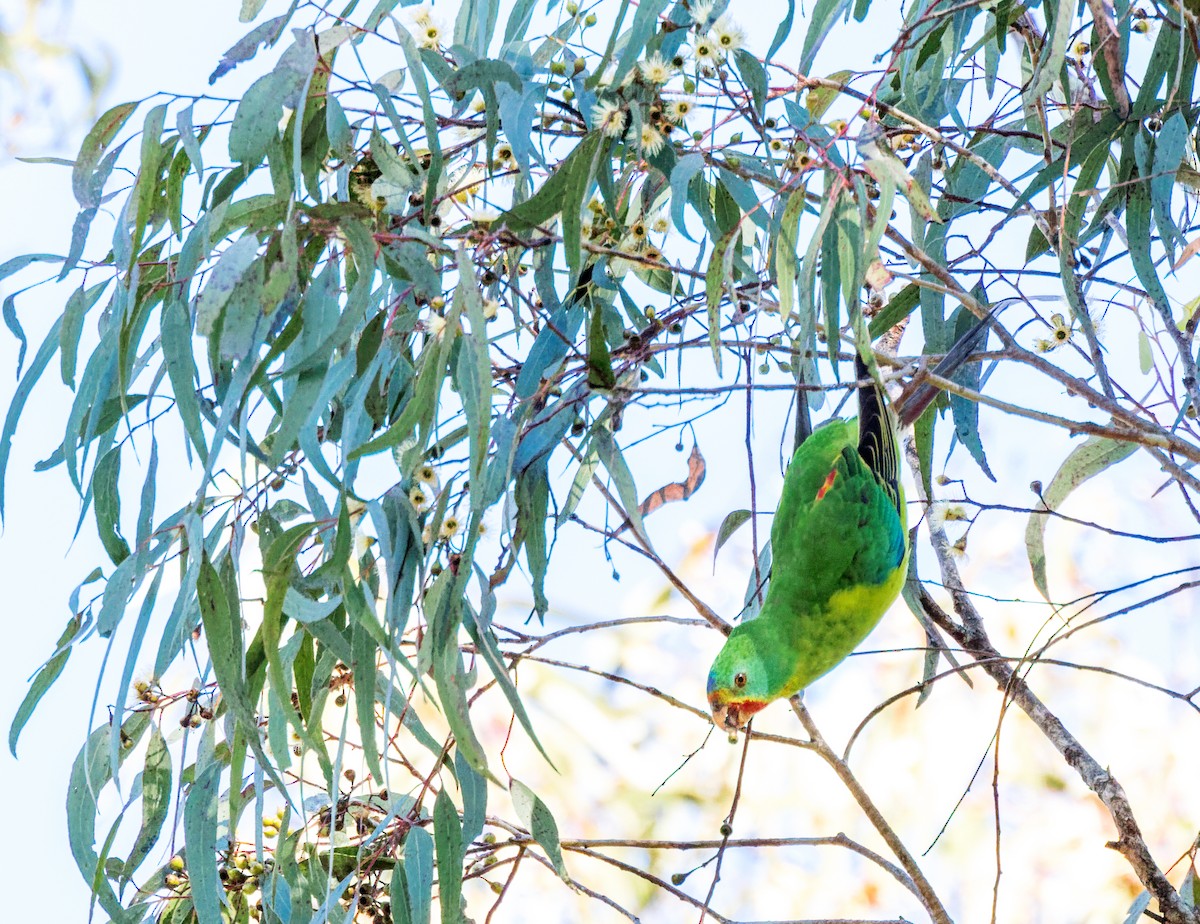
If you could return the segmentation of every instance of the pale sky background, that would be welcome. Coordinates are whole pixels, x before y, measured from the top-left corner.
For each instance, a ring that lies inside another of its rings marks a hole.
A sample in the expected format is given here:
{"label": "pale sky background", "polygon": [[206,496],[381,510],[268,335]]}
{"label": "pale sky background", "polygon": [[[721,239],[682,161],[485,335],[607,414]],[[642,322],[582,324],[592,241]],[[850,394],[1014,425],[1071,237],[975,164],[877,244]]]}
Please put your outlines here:
{"label": "pale sky background", "polygon": [[[0,719],[6,739],[9,720],[26,692],[28,675],[49,655],[68,618],[68,593],[104,555],[90,523],[71,547],[79,500],[63,468],[35,476],[32,466],[58,444],[69,395],[52,364],[26,410],[10,459],[4,532],[0,539],[0,582],[5,588],[11,667],[0,676]],[[88,644],[73,655],[66,672],[25,729],[15,762],[5,744],[0,761],[0,783],[8,804],[4,915],[11,920],[39,920],[49,906],[63,920],[84,921],[90,893],[75,867],[67,845],[64,807],[71,764],[87,732],[86,721],[102,649]],[[148,2],[144,0],[87,0],[77,3],[70,18],[71,31],[85,48],[108,48],[116,69],[100,110],[121,101],[143,98],[159,88],[200,95],[220,54],[250,28],[237,20],[238,2]],[[69,169],[0,162],[0,261],[24,252],[65,253],[76,204],[71,192]],[[18,300],[19,314],[34,352],[62,307],[45,289]],[[15,369],[18,344],[7,332],[0,336],[0,369]],[[0,407],[7,409],[15,383],[11,374],[0,375]],[[77,135],[53,154],[71,157],[88,126],[80,126]],[[0,0],[0,6],[23,7],[21,0]]]}
{"label": "pale sky background", "polygon": [[[52,363],[26,410],[9,465],[5,529],[0,539],[0,580],[6,589],[11,667],[0,679],[0,724],[5,730],[35,667],[49,654],[68,617],[66,596],[93,565],[104,558],[89,517],[72,546],[79,501],[62,468],[36,476],[31,468],[59,442],[68,395]],[[70,765],[83,739],[102,647],[95,640],[74,654],[65,675],[45,699],[22,735],[19,763],[0,755],[0,784],[7,795],[11,882],[4,910],[12,920],[37,920],[49,901],[61,920],[82,920],[89,895],[67,850],[64,805]],[[1083,726],[1097,759],[1133,776],[1124,780],[1137,809],[1147,810],[1153,849],[1166,864],[1187,845],[1179,829],[1195,831],[1200,797],[1159,798],[1165,788],[1186,792],[1196,776],[1190,740],[1196,740],[1196,715],[1153,698],[1126,698],[1127,688],[1102,689],[1089,679],[1075,698],[1053,702],[1069,721]],[[176,3],[85,0],[72,13],[72,30],[86,43],[110,49],[117,69],[101,108],[161,90],[202,94],[219,55],[250,28],[236,20],[239,3]],[[699,549],[682,567],[703,597],[726,611],[743,591],[747,563],[747,529],[723,553],[715,578],[709,574],[707,537],[726,510],[745,505],[744,458],[728,438],[728,418],[712,417],[696,428],[710,465],[703,503],[657,513],[651,529],[666,560],[677,563]],[[994,702],[970,713],[955,698],[935,699],[909,722],[941,729],[931,742],[914,728],[910,753],[886,752],[886,762],[868,772],[877,793],[901,794],[935,747],[949,781],[941,790],[913,789],[936,799],[939,820],[955,802],[995,722]],[[65,251],[75,210],[67,169],[0,163],[0,262],[15,253]],[[1169,685],[1198,685],[1197,633],[1148,610],[1131,631],[1074,652]],[[1130,460],[1116,477],[1081,490],[1074,513],[1155,533],[1192,532],[1196,527],[1171,498],[1150,499],[1161,478],[1141,460]],[[985,412],[983,432],[993,466],[1003,480],[985,499],[1029,503],[1023,484],[1050,476],[1071,445],[1062,431],[1025,428],[1012,437],[999,420]],[[1117,584],[1122,576],[1164,569],[1163,558],[1198,559],[1194,547],[1166,549],[1069,542],[1063,529],[1052,546],[1052,580],[1086,589]],[[991,517],[974,531],[966,576],[979,589],[1005,597],[1034,598],[1021,541],[1023,517]],[[551,570],[550,595],[572,620],[658,611],[659,579],[634,561],[620,561],[623,583],[598,581],[600,594],[581,599],[572,569]],[[809,704],[829,715],[834,701],[849,705],[829,723],[837,728],[878,700],[875,683],[910,683],[920,661],[912,654],[892,657],[868,677],[851,669],[859,659],[812,689]],[[1084,823],[1092,803],[1070,780],[1061,816],[1013,813],[1025,823],[1076,831],[1089,852],[1102,845],[1103,817]],[[927,871],[948,896],[975,908],[964,881],[969,877],[990,891],[988,865],[955,867],[952,851],[929,859]],[[17,300],[32,352],[61,308],[50,287]],[[1045,614],[994,604],[998,642],[1015,646]],[[770,831],[780,792],[766,789],[748,800],[738,834]],[[700,705],[707,661],[718,644],[714,641],[681,670],[680,696]],[[902,606],[867,645],[880,648],[918,644]],[[607,571],[595,542],[575,534],[556,550],[558,565],[571,558]],[[738,751],[709,747],[694,770],[728,782]],[[653,676],[662,653],[648,648],[611,653],[639,677]],[[1036,742],[1029,765],[1014,772],[1018,789],[1057,759]],[[774,497],[780,483],[775,458],[760,458],[759,497]],[[774,20],[747,16],[753,47],[762,52]],[[762,727],[795,735],[795,724],[782,709],[765,715]],[[1104,715],[1144,724],[1144,738],[1123,739]],[[814,783],[782,761],[788,792],[804,794]],[[0,330],[0,369],[14,367],[18,345]],[[221,95],[237,95],[255,64],[217,85]],[[978,741],[949,758],[946,728]],[[1195,609],[1196,596],[1177,596],[1166,604],[1166,617]],[[560,703],[562,714],[549,716],[549,737],[569,724],[571,713]],[[977,785],[974,808],[986,820],[991,795]],[[717,804],[702,822],[710,836],[726,807]],[[14,381],[0,375],[0,407],[7,407]],[[734,914],[738,894],[731,875],[731,894],[717,907]],[[647,768],[652,789],[671,766]],[[1070,890],[1041,883],[1048,893],[1076,901]],[[956,470],[971,473],[973,490],[982,482],[960,458]],[[845,63],[823,60],[817,71],[833,71]],[[1115,707],[1151,710],[1139,719]],[[0,296],[12,291],[12,279],[0,284]],[[1152,522],[1139,521],[1139,511],[1152,511]]]}

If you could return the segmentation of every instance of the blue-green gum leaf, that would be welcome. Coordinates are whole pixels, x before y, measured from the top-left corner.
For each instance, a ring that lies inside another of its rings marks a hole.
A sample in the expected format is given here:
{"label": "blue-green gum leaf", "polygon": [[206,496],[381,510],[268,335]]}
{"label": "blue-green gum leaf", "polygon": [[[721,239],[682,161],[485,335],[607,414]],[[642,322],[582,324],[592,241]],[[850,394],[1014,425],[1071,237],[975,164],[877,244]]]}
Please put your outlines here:
{"label": "blue-green gum leaf", "polygon": [[[367,621],[374,618],[369,614],[356,615],[351,631],[351,643],[353,659],[350,663],[355,681],[355,697],[356,715],[365,764],[375,779],[384,779],[381,769],[377,737],[375,705],[376,677],[376,665],[379,648],[368,629]],[[365,610],[367,605],[362,595],[362,586],[349,577],[348,569],[343,582],[348,590],[347,599],[348,609]]]}
{"label": "blue-green gum leaf", "polygon": [[[949,396],[956,437],[967,449],[984,474],[992,480],[996,480],[989,467],[978,430],[979,420],[979,403],[961,396],[952,394]],[[975,391],[979,391],[982,369],[979,363],[964,363],[954,375],[954,380],[962,385]],[[954,324],[955,341],[966,335],[977,322],[976,317],[961,306],[955,313]],[[977,298],[982,298],[983,292],[974,292]]]}
{"label": "blue-green gum leaf", "polygon": [[219,878],[216,848],[218,799],[222,766],[213,760],[186,791],[183,809],[183,823],[187,870],[191,897],[194,904],[199,924],[223,924],[222,907],[224,889]]}
{"label": "blue-green gum leaf", "polygon": [[21,732],[42,698],[61,674],[72,651],[71,644],[80,631],[82,623],[78,616],[72,616],[56,644],[55,652],[47,662],[41,666],[35,675],[28,691],[17,709],[9,729],[8,744],[10,752],[16,757],[16,749]]}
{"label": "blue-green gum leaf", "polygon": [[94,497],[94,509],[99,537],[106,552],[115,565],[120,565],[130,554],[129,545],[120,533],[120,495],[118,483],[120,471],[121,449],[117,446],[101,457],[94,468],[91,485]]}
{"label": "blue-green gum leaf", "polygon": [[735,509],[725,516],[720,525],[716,538],[713,557],[715,563],[717,555],[721,548],[738,529],[751,518],[751,511],[744,509]]}
{"label": "blue-green gum leaf", "polygon": [[108,146],[138,106],[138,102],[128,102],[114,106],[101,115],[85,137],[75,160],[72,175],[73,191],[81,207],[85,209],[98,207],[100,196],[92,182],[93,176]]}
{"label": "blue-green gum leaf", "polygon": [[616,486],[618,495],[632,528],[649,545],[650,541],[642,520],[639,498],[632,474],[610,431],[601,427],[595,430],[593,437],[602,462]]}
{"label": "blue-green gum leaf", "polygon": [[434,809],[434,832],[439,890],[440,915],[442,924],[459,924],[462,920],[461,908],[463,849],[463,833],[458,811],[444,788],[437,793]]}
{"label": "blue-green gum leaf", "polygon": [[4,492],[6,471],[16,427],[29,396],[55,352],[59,349],[61,328],[64,320],[61,315],[52,326],[34,358],[14,392],[0,434],[0,522],[4,515]]}
{"label": "blue-green gum leaf", "polygon": [[571,518],[592,480],[592,476],[599,464],[599,456],[595,446],[589,442],[586,448],[581,447],[582,458],[576,471],[567,497],[560,510],[557,522],[560,527]]}
{"label": "blue-green gum leaf", "polygon": [[238,282],[257,259],[259,242],[254,234],[248,232],[227,248],[209,273],[207,282],[196,303],[196,330],[198,334],[207,337],[213,334],[222,310],[231,297]]}
{"label": "blue-green gum leaf", "polygon": [[734,61],[743,82],[750,91],[755,110],[762,116],[764,109],[768,90],[765,72],[762,64],[757,57],[744,49],[740,48],[734,50]]}
{"label": "blue-green gum leaf", "polygon": [[486,506],[485,481],[492,410],[492,374],[487,327],[479,285],[474,273],[473,263],[464,248],[460,248],[457,256],[459,279],[454,298],[458,303],[459,314],[465,316],[468,323],[458,361],[459,371],[457,378],[470,436],[469,455],[469,487],[471,508],[474,513],[482,513]]}
{"label": "blue-green gum leaf", "polygon": [[825,201],[817,224],[803,260],[799,290],[798,325],[799,329],[796,339],[806,349],[815,337],[816,325],[816,312],[815,295],[818,255],[824,235],[836,210],[843,188],[831,172],[826,172]]}
{"label": "blue-green gum leaf", "polygon": [[909,316],[919,303],[918,286],[910,283],[893,296],[881,312],[871,319],[869,326],[870,339],[874,340]]}
{"label": "blue-green gum leaf", "polygon": [[510,793],[514,807],[536,842],[542,847],[560,878],[568,885],[572,885],[563,860],[557,826],[553,816],[542,800],[524,784],[514,779],[510,786]]}
{"label": "blue-green gum leaf", "polygon": [[[490,627],[490,619],[476,614],[468,602],[464,606],[463,621],[464,625],[483,657],[518,720],[538,750],[553,768],[553,763],[538,737],[506,665]],[[485,578],[480,576],[481,587],[487,588],[486,592],[494,609],[494,600]]]}
{"label": "blue-green gum leaf", "polygon": [[[129,237],[131,244],[131,254],[141,251],[145,229],[153,210],[162,172],[162,163],[168,148],[161,142],[168,106],[160,103],[149,111],[143,123],[139,168],[130,202],[136,205],[132,232]],[[122,261],[131,270],[128,261]],[[123,233],[118,229],[117,234]]]}
{"label": "blue-green gum leaf", "polygon": [[[208,552],[204,551],[201,557],[196,589],[201,618],[211,662],[225,702],[234,719],[246,732],[247,742],[272,779],[281,790],[285,787],[273,764],[267,760],[257,726],[257,718],[247,690],[240,601],[236,589],[231,591],[210,560]],[[273,646],[266,648],[269,665],[273,654],[278,664],[278,638],[274,638]]]}
{"label": "blue-green gum leaf", "polygon": [[20,344],[15,377],[19,377],[24,363],[28,342],[15,310],[15,302],[16,294],[12,293],[3,300],[2,313],[5,324]]}
{"label": "blue-green gum leaf", "polygon": [[206,552],[202,558],[198,577],[197,592],[206,639],[215,674],[225,699],[231,706],[231,710],[241,718],[249,717],[250,707],[245,697],[244,656],[244,640],[242,634],[240,607],[230,600],[226,588]]}
{"label": "blue-green gum leaf", "polygon": [[[142,602],[132,635],[129,640],[125,663],[112,713],[112,724],[121,725],[125,719],[125,709],[137,662],[166,568],[159,567],[154,570],[154,576]],[[113,741],[111,759],[117,759],[117,741]]]}
{"label": "blue-green gum leaf", "polygon": [[819,0],[813,5],[809,20],[809,27],[805,37],[797,69],[800,74],[808,74],[811,70],[817,54],[833,26],[835,19],[840,15],[849,11],[850,0]]}
{"label": "blue-green gum leaf", "polygon": [[[411,396],[407,399],[399,416],[383,433],[352,450],[347,457],[352,460],[383,451],[399,445],[407,439],[422,421],[431,419],[437,405],[437,398],[444,374],[444,365],[436,360],[441,357],[437,344],[429,344],[422,352],[415,384]],[[447,330],[442,339],[451,339],[451,332]]]}
{"label": "blue-green gum leaf", "polygon": [[[207,81],[211,85],[239,64],[252,59],[263,45],[271,46],[277,41],[290,17],[290,13],[263,22],[249,32],[224,53],[217,67]],[[256,4],[259,0],[253,0]]]}
{"label": "blue-green gum leaf", "polygon": [[[794,309],[796,297],[796,282],[799,258],[797,252],[798,223],[806,204],[806,187],[800,187],[790,193],[783,210],[779,232],[774,250],[774,263],[780,302],[780,313],[783,318],[790,320]],[[673,190],[672,195],[673,204],[675,200]]]}
{"label": "blue-green gum leaf", "polygon": [[36,262],[61,262],[63,258],[56,255],[41,253],[27,254],[12,258],[0,264],[0,281]]}
{"label": "blue-green gum leaf", "polygon": [[180,143],[188,158],[190,165],[194,168],[197,179],[202,179],[204,171],[200,142],[193,126],[193,103],[182,109],[176,114],[176,128],[180,139]]}
{"label": "blue-green gum leaf", "polygon": [[795,0],[787,0],[787,12],[777,28],[764,60],[770,61],[791,32],[795,9]]}
{"label": "blue-green gum leaf", "polygon": [[710,256],[705,275],[705,284],[708,337],[717,376],[721,375],[721,328],[720,305],[725,295],[726,285],[731,280],[734,251],[733,242],[735,236],[740,235],[740,226],[735,222],[718,240]]}
{"label": "blue-green gum leaf", "polygon": [[113,768],[109,758],[109,736],[113,734],[124,735],[125,747],[121,748],[122,761],[132,751],[150,723],[148,713],[133,714],[119,730],[106,724],[92,732],[76,758],[71,773],[66,806],[67,816],[68,840],[73,857],[85,881],[91,884],[94,898],[110,916],[119,917],[123,912],[121,904],[112,891],[95,848],[95,829],[100,791],[112,780]]}
{"label": "blue-green gum leaf", "polygon": [[[824,314],[823,327],[830,352],[836,352],[839,341],[840,321],[841,281],[843,273],[841,262],[842,249],[839,245],[839,222],[837,215],[843,211],[843,205],[839,204],[834,219],[825,226],[821,239],[821,251],[819,284],[821,296],[821,308]],[[836,379],[838,375],[837,363],[833,363]]]}
{"label": "blue-green gum leaf", "polygon": [[542,459],[524,470],[517,478],[514,494],[517,508],[517,531],[523,544],[532,579],[535,607],[541,619],[549,606],[544,590],[548,559],[547,544],[545,530],[548,507],[549,490],[546,459]]}
{"label": "blue-green gum leaf", "polygon": [[81,287],[72,292],[64,309],[60,341],[61,351],[61,371],[63,383],[73,389],[76,366],[78,345],[86,314],[95,304],[108,285],[107,280],[89,288]]}
{"label": "blue-green gum leaf", "polygon": [[1057,510],[1066,499],[1079,485],[1133,454],[1138,447],[1135,443],[1119,442],[1092,435],[1083,443],[1075,447],[1061,465],[1041,495],[1042,505],[1037,512],[1031,514],[1027,523],[1025,541],[1034,583],[1043,597],[1050,601],[1046,571],[1045,534],[1050,511]]}
{"label": "blue-green gum leaf", "polygon": [[207,462],[208,452],[201,421],[199,399],[196,393],[197,372],[192,345],[192,335],[190,317],[186,306],[182,300],[172,298],[165,301],[162,311],[161,328],[161,341],[163,360],[169,377],[177,408],[186,433],[202,462]]}
{"label": "blue-green gum leaf", "polygon": [[455,756],[455,774],[463,800],[462,827],[462,844],[469,845],[481,834],[485,823],[487,799],[487,781],[471,767],[468,761],[456,751]]}
{"label": "blue-green gum leaf", "polygon": [[686,207],[690,200],[690,189],[692,180],[703,170],[705,163],[703,154],[693,153],[681,157],[672,169],[670,176],[670,196],[672,225],[689,241],[695,241],[686,230]]}
{"label": "blue-green gum leaf", "polygon": [[1176,184],[1176,173],[1184,157],[1189,132],[1187,122],[1179,111],[1169,117],[1155,139],[1153,162],[1150,184],[1155,221],[1169,258],[1169,262],[1174,262],[1174,249],[1176,245],[1185,246],[1185,241],[1171,214],[1170,210],[1172,194]]}
{"label": "blue-green gum leaf", "polygon": [[433,860],[434,846],[432,837],[421,827],[411,827],[407,833],[404,854],[404,870],[408,888],[407,902],[412,924],[429,924],[433,883]]}
{"label": "blue-green gum leaf", "polygon": [[[468,681],[462,662],[461,654],[452,637],[433,653],[433,671],[435,684],[446,721],[455,737],[459,750],[479,773],[494,779],[487,766],[486,757],[472,726],[466,693]],[[447,631],[453,625],[456,638],[462,599],[449,591],[440,602],[440,613],[427,614],[433,632]],[[451,574],[447,570],[443,575]]]}
{"label": "blue-green gum leaf", "polygon": [[403,27],[396,24],[396,35],[402,47],[417,94],[421,101],[426,140],[430,159],[426,179],[425,202],[425,218],[426,224],[432,216],[437,198],[437,184],[442,170],[443,158],[440,145],[439,128],[425,72],[422,56],[410,33]]}
{"label": "blue-green gum leaf", "polygon": [[142,795],[141,799],[142,823],[133,847],[124,865],[122,878],[128,882],[158,840],[170,808],[173,793],[171,756],[160,728],[155,724],[151,729],[151,735],[142,775]]}
{"label": "blue-green gum leaf", "polygon": [[1129,257],[1136,274],[1146,289],[1152,303],[1158,311],[1165,324],[1175,324],[1167,296],[1160,280],[1150,252],[1151,236],[1150,232],[1151,200],[1148,180],[1136,176],[1129,186],[1126,217],[1126,226],[1129,248]]}

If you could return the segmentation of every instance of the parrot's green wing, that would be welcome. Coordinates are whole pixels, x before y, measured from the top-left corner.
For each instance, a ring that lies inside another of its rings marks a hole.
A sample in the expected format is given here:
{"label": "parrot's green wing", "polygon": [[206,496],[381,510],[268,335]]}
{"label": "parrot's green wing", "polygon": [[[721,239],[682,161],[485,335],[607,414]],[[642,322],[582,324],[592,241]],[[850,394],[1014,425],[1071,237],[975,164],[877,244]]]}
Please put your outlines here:
{"label": "parrot's green wing", "polygon": [[762,617],[790,619],[824,610],[834,594],[848,589],[875,587],[891,582],[905,557],[907,539],[903,504],[898,483],[898,465],[893,427],[877,385],[860,389],[860,422],[835,420],[818,429],[799,447],[788,470],[772,530],[773,573]]}
{"label": "parrot's green wing", "polygon": [[794,476],[789,468],[783,497],[772,528],[772,575],[761,617],[782,618],[823,610],[836,592],[860,586],[876,586],[887,582],[905,558],[906,538],[902,512],[888,487],[871,471],[853,443],[841,446],[831,460],[824,452],[792,460],[804,468]]}

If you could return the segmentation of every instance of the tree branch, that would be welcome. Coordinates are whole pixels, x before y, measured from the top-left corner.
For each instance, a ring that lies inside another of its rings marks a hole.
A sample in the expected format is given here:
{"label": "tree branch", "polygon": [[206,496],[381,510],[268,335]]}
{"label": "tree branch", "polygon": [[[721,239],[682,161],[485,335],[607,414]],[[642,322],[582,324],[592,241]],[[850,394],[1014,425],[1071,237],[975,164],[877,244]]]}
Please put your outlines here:
{"label": "tree branch", "polygon": [[800,695],[795,695],[788,701],[810,738],[812,747],[833,770],[875,828],[887,844],[911,880],[917,895],[935,924],[952,924],[952,920],[932,886],[924,875],[915,859],[866,792],[849,767],[826,742],[801,699]]}
{"label": "tree branch", "polygon": [[[931,619],[957,642],[993,679],[1005,697],[1010,697],[1035,724],[1106,807],[1118,832],[1118,838],[1106,845],[1124,856],[1143,885],[1158,902],[1168,924],[1200,924],[1200,915],[1184,906],[1179,895],[1151,856],[1125,792],[1115,777],[1101,766],[1066,727],[1034,693],[1025,680],[1016,673],[990,641],[979,613],[965,590],[942,525],[926,518],[931,543],[939,564],[943,585],[948,589],[961,624],[948,616],[920,584],[921,601]],[[905,438],[905,454],[912,469],[920,501],[926,502],[915,443],[911,436]]]}

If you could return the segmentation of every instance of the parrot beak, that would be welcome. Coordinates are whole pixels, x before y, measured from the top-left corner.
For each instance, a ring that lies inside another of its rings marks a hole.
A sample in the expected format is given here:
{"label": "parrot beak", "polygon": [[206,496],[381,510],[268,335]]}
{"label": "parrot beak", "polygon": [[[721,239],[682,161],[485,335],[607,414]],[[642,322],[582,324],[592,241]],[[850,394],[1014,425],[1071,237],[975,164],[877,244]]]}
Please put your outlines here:
{"label": "parrot beak", "polygon": [[736,731],[745,726],[752,716],[765,707],[766,703],[754,701],[730,702],[721,702],[718,697],[714,696],[709,699],[714,724],[724,731]]}
{"label": "parrot beak", "polygon": [[724,731],[735,731],[738,727],[736,706],[714,705],[712,711],[713,722],[715,726]]}

